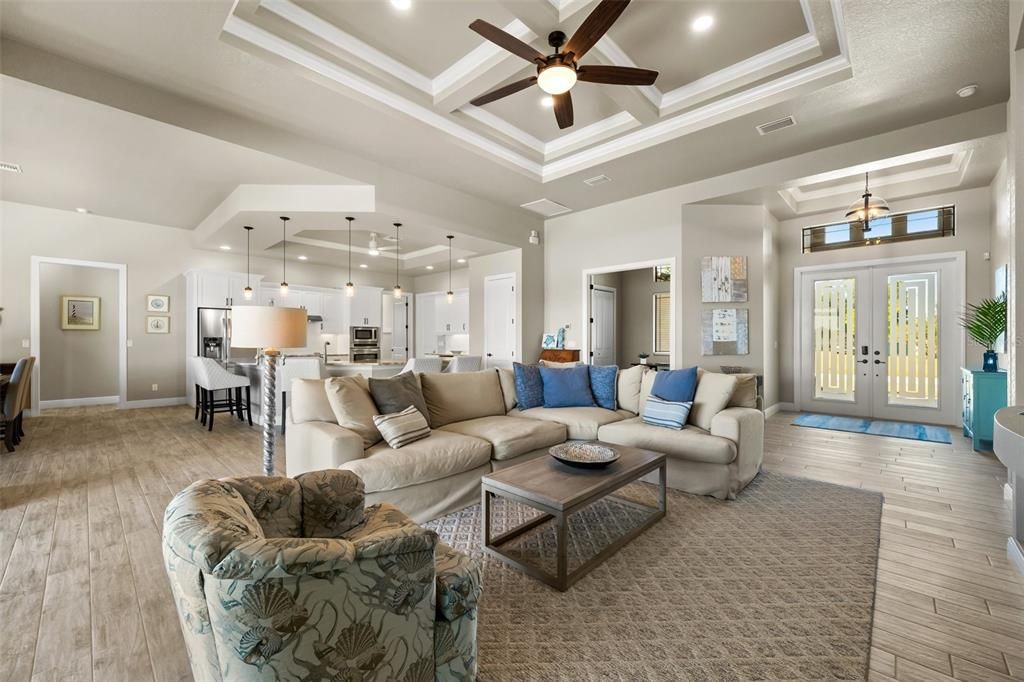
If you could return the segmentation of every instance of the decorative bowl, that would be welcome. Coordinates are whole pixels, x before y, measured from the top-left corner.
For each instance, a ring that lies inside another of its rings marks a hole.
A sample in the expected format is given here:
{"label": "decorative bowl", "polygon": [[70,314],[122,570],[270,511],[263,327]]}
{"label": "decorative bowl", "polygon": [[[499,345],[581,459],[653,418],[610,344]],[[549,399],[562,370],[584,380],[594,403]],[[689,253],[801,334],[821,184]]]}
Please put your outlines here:
{"label": "decorative bowl", "polygon": [[568,465],[583,468],[602,468],[607,466],[618,459],[619,455],[611,448],[596,443],[580,442],[568,442],[549,448],[549,454],[556,459]]}

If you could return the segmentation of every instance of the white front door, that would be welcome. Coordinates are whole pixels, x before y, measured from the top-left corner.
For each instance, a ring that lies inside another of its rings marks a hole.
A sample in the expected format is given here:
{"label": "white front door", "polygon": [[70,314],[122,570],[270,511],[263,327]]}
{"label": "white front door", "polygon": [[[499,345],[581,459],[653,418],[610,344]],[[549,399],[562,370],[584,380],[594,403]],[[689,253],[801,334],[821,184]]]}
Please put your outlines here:
{"label": "white front door", "polygon": [[616,292],[614,288],[596,285],[591,287],[591,353],[590,364],[597,366],[615,365],[617,363],[616,352]]}
{"label": "white front door", "polygon": [[805,271],[801,279],[801,384],[798,390],[800,409],[830,414],[956,425],[958,413],[958,368],[962,358],[962,336],[955,317],[963,286],[961,271],[954,259],[927,261],[896,262],[847,270]]}
{"label": "white front door", "polygon": [[516,276],[512,274],[490,276],[485,279],[484,300],[484,359],[486,368],[511,368],[515,359],[516,337],[515,323],[516,307],[516,298],[515,294]]}

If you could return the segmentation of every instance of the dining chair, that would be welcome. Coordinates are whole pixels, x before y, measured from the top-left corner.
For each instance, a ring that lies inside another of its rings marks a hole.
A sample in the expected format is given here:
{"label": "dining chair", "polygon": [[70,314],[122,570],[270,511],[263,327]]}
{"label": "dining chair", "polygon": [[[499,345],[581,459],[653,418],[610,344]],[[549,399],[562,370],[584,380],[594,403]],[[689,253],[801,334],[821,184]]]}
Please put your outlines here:
{"label": "dining chair", "polygon": [[457,355],[451,361],[445,371],[450,373],[471,372],[480,371],[482,368],[482,356],[477,356]]}
{"label": "dining chair", "polygon": [[[196,401],[195,419],[201,418],[201,422],[211,432],[213,428],[214,414],[218,412],[229,412],[237,416],[239,420],[247,420],[252,426],[250,384],[248,378],[230,372],[214,359],[196,356],[191,359],[195,379]],[[226,391],[226,398],[217,400],[216,391]],[[242,393],[244,388],[244,400]]]}
{"label": "dining chair", "polygon": [[401,373],[412,371],[420,373],[440,373],[443,369],[443,360],[439,357],[430,357],[426,358],[413,358],[408,360]]}
{"label": "dining chair", "polygon": [[18,361],[11,375],[0,414],[0,427],[3,431],[3,438],[5,447],[8,452],[13,452],[20,441],[18,422],[21,414],[21,407],[24,401],[24,395],[27,390],[31,367],[35,359],[26,357]]}

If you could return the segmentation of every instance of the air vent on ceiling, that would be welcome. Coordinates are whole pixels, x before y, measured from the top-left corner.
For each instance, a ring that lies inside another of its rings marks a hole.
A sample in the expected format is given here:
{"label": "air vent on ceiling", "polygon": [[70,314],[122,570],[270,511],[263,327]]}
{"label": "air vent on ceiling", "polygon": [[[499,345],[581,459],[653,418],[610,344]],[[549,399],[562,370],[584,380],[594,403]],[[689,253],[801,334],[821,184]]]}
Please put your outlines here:
{"label": "air vent on ceiling", "polygon": [[0,170],[16,173],[21,173],[22,169],[20,165],[12,163],[4,162],[0,162]]}
{"label": "air vent on ceiling", "polygon": [[759,134],[764,135],[796,125],[796,120],[791,116],[786,116],[787,117],[755,126],[759,133]]}
{"label": "air vent on ceiling", "polygon": [[531,202],[525,203],[521,207],[539,214],[546,217],[551,217],[569,212],[573,209],[545,198]]}
{"label": "air vent on ceiling", "polygon": [[583,182],[591,187],[600,185],[605,184],[611,182],[611,178],[603,174],[584,180]]}

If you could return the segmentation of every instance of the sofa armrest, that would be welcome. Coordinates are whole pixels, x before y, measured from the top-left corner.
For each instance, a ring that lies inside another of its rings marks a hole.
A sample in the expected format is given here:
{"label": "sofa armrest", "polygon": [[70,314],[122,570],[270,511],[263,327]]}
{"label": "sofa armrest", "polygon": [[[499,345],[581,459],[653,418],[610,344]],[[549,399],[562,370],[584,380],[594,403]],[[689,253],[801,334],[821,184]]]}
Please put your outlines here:
{"label": "sofa armrest", "polygon": [[329,469],[334,469],[347,462],[363,458],[364,450],[362,437],[350,430],[333,423],[312,421],[299,424],[290,423],[286,433],[286,471],[288,476],[293,477],[306,472]]}
{"label": "sofa armrest", "polygon": [[763,458],[764,414],[757,409],[740,407],[729,407],[712,417],[710,434],[729,439],[736,443],[737,449],[736,463],[740,481],[750,481],[758,474]]}

